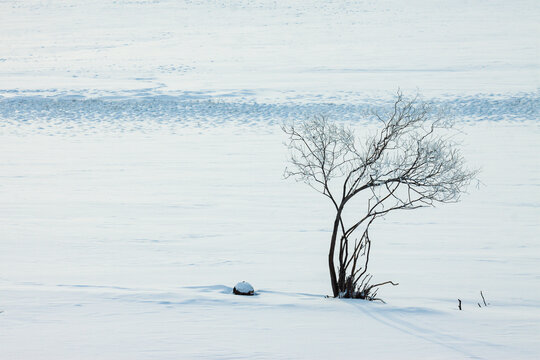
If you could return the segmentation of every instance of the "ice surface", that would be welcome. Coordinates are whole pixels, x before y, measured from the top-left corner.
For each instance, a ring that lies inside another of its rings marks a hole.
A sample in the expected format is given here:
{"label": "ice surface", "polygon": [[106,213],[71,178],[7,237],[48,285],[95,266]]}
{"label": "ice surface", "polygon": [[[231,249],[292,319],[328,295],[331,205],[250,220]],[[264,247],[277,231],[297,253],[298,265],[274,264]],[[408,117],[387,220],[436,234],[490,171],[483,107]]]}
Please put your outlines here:
{"label": "ice surface", "polygon": [[[0,359],[327,359],[359,356],[380,359],[537,359],[540,352],[540,222],[539,29],[540,7],[537,1],[258,1],[28,1],[0,1],[0,259]],[[395,280],[401,285],[380,290],[387,304],[325,298],[330,291],[326,260],[332,206],[304,185],[281,179],[287,156],[279,123],[322,112],[353,127],[360,135],[374,126],[365,116],[369,108],[385,108],[398,87],[409,93],[419,89],[429,101],[451,113],[459,124],[465,155],[473,167],[481,167],[480,183],[460,203],[388,216],[374,227],[371,271],[377,280]],[[257,285],[257,297],[233,296],[230,284],[247,277]],[[490,306],[478,308],[481,289]],[[463,311],[457,311],[457,298],[463,300]]]}

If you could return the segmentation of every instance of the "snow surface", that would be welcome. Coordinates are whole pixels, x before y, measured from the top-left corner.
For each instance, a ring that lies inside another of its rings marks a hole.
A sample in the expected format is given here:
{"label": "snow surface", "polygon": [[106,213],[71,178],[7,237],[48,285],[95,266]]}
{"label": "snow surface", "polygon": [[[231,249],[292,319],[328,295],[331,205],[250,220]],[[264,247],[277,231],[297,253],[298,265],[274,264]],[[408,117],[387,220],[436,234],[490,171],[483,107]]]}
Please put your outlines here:
{"label": "snow surface", "polygon": [[[540,352],[540,158],[540,124],[539,5],[537,1],[261,1],[0,1],[0,359],[327,359],[358,356],[379,359],[538,359]],[[398,86],[409,93],[420,89],[425,98],[448,110],[459,123],[464,152],[471,165],[482,169],[479,183],[460,203],[390,215],[374,227],[371,271],[379,281],[394,280],[401,285],[380,290],[387,304],[324,298],[330,292],[326,258],[332,209],[323,197],[301,184],[281,179],[287,155],[279,123],[322,112],[355,128],[360,135],[374,126],[363,116],[372,107],[386,107]],[[256,297],[233,296],[232,284],[248,277],[258,288]],[[481,289],[490,306],[478,308]],[[463,301],[463,311],[457,311],[458,298]]]}
{"label": "snow surface", "polygon": [[399,0],[332,1],[304,0],[280,1],[248,0],[210,1],[143,0],[51,1],[43,0],[11,1],[0,1],[2,53],[0,57],[1,87],[6,95],[36,94],[59,95],[122,96],[172,95],[233,97],[247,99],[292,101],[321,100],[331,102],[364,100],[368,95],[384,93],[401,87],[405,90],[421,89],[426,96],[527,93],[538,91],[539,21],[540,11],[537,0],[487,1],[453,0],[449,1]]}

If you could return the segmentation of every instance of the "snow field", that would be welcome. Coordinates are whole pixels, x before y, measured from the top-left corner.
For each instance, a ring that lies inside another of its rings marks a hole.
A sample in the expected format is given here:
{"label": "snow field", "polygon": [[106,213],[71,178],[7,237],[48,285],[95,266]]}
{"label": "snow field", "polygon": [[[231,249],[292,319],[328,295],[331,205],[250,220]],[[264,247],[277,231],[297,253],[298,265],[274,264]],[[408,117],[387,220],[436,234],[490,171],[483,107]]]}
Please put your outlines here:
{"label": "snow field", "polygon": [[99,97],[111,92],[131,96],[147,96],[191,92],[266,102],[278,99],[283,102],[328,99],[331,103],[345,99],[351,103],[401,87],[408,92],[419,89],[429,97],[530,92],[537,91],[539,84],[539,61],[540,44],[538,40],[540,9],[535,0],[473,2],[465,0],[425,1],[335,1],[299,0],[283,2],[259,0],[203,1],[178,1],[174,0],[144,1],[118,0],[113,2],[76,0],[68,2],[30,0],[25,2],[5,1],[0,4],[0,43],[5,50],[0,55],[1,89],[19,94],[57,94]]}
{"label": "snow field", "polygon": [[[540,308],[540,160],[540,92],[540,7],[535,0],[502,1],[395,1],[137,0],[93,1],[0,1],[0,359],[325,359],[359,357],[382,359],[531,359],[539,358]],[[373,228],[374,243],[370,268],[376,281],[393,280],[401,285],[380,290],[386,304],[324,298],[330,291],[326,258],[332,209],[324,198],[304,185],[282,179],[286,155],[279,123],[322,113],[356,128],[360,135],[374,125],[364,118],[369,108],[385,108],[399,87],[408,95],[420,91],[426,99],[449,111],[461,128],[465,155],[473,167],[481,167],[479,188],[472,187],[461,203],[391,215]],[[242,280],[250,281],[258,294],[250,298],[231,295],[233,285]],[[481,289],[490,305],[479,309]],[[457,311],[457,298],[463,300],[463,311]]]}
{"label": "snow field", "polygon": [[[175,135],[149,131],[104,135],[49,136],[32,134],[22,137],[4,136],[1,143],[3,232],[0,266],[2,289],[2,353],[8,358],[50,359],[60,357],[134,359],[157,358],[318,358],[355,353],[360,347],[376,358],[392,358],[397,350],[402,358],[536,358],[540,315],[538,226],[539,205],[537,199],[538,168],[529,165],[539,161],[535,148],[540,129],[533,123],[489,122],[463,126],[466,155],[473,166],[482,164],[481,186],[457,204],[392,215],[375,227],[371,269],[377,280],[397,280],[401,286],[380,291],[388,305],[323,298],[329,291],[326,258],[331,210],[322,197],[303,185],[281,179],[286,153],[278,126],[245,127],[233,125],[205,129],[187,128]],[[230,294],[232,286],[243,279],[252,283],[259,295],[246,299]],[[480,290],[484,291],[490,307],[479,309]],[[463,300],[464,312],[457,311],[457,297]]]}

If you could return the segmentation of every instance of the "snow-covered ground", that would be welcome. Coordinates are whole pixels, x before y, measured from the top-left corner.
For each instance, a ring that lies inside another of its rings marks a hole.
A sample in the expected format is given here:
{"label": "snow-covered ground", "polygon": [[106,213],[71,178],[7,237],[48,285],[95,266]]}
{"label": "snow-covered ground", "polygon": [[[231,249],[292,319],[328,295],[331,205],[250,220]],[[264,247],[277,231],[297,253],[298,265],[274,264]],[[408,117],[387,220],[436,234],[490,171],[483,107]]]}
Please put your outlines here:
{"label": "snow-covered ground", "polygon": [[[327,359],[358,356],[376,359],[537,359],[540,355],[540,122],[539,4],[535,1],[166,1],[0,1],[0,359],[259,359]],[[301,184],[281,179],[287,154],[279,126],[280,122],[323,112],[356,128],[359,135],[369,124],[363,116],[370,107],[385,107],[398,86],[410,93],[419,89],[427,99],[448,109],[461,126],[464,152],[471,165],[482,169],[480,181],[460,203],[392,215],[374,227],[371,271],[377,280],[395,280],[401,285],[380,290],[387,304],[325,298],[330,291],[326,259],[332,212],[324,198]],[[232,287],[243,279],[255,286],[256,297],[232,296]],[[490,305],[479,309],[481,289]],[[457,310],[458,298],[463,301],[463,311]]]}
{"label": "snow-covered ground", "polygon": [[2,51],[0,55],[1,89],[13,95],[28,94],[138,96],[161,94],[174,94],[300,101],[323,98],[327,101],[353,101],[401,87],[406,90],[421,89],[425,94],[460,95],[536,92],[538,87],[538,40],[540,9],[536,0],[492,1],[449,0],[445,1],[408,0],[334,1],[302,0],[281,1],[241,0],[218,1],[206,0],[181,1],[173,0],[81,0],[63,1],[28,0],[0,2],[0,23]]}

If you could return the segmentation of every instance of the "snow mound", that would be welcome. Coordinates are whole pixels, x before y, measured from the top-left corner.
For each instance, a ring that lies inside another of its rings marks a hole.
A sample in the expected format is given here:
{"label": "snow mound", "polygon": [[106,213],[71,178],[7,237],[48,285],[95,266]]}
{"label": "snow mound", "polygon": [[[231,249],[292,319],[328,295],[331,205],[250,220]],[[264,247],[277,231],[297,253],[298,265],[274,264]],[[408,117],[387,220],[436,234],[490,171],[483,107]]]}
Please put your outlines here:
{"label": "snow mound", "polygon": [[254,290],[252,286],[247,282],[243,281],[238,283],[237,283],[233,290],[233,293],[237,295],[254,295]]}

